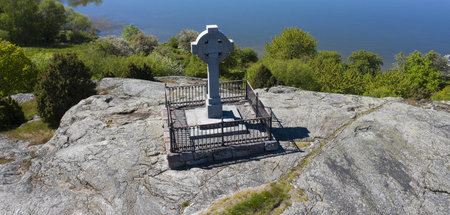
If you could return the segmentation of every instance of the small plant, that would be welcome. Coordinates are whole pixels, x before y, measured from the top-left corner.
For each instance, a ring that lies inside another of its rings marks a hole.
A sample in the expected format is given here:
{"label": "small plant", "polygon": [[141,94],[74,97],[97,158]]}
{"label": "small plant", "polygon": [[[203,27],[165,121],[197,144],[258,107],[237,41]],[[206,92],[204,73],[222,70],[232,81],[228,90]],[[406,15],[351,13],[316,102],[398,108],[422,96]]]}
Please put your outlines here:
{"label": "small plant", "polygon": [[5,98],[1,98],[0,101],[0,130],[13,128],[14,127],[19,125],[24,122],[25,122],[25,117],[23,112],[21,108],[17,102],[9,97]]}
{"label": "small plant", "polygon": [[15,161],[15,159],[11,158],[12,159],[4,158],[0,158],[0,165],[8,163]]}
{"label": "small plant", "polygon": [[191,204],[190,203],[185,201],[182,203],[182,207],[187,207]]}

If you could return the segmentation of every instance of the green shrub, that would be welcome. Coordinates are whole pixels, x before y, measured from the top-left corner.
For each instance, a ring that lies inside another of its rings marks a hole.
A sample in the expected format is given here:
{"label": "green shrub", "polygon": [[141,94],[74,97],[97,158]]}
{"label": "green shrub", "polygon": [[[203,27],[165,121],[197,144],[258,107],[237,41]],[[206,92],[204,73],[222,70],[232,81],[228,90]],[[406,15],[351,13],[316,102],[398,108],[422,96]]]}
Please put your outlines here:
{"label": "green shrub", "polygon": [[188,76],[194,77],[205,78],[207,77],[207,65],[196,55],[191,55],[191,57],[188,65],[186,66],[185,71],[185,75]]}
{"label": "green shrub", "polygon": [[143,53],[146,55],[150,54],[159,44],[158,40],[155,36],[151,35],[144,35],[146,34],[142,32],[138,32],[140,33],[135,34],[130,37],[130,43],[132,48],[133,48],[135,53]]}
{"label": "green shrub", "polygon": [[15,45],[5,41],[2,41],[0,37],[0,96],[7,96],[11,95],[15,93],[24,92],[31,92],[36,82],[36,71],[33,66],[30,59],[25,55],[23,49]]}
{"label": "green shrub", "polygon": [[320,85],[316,82],[313,70],[309,65],[305,63],[300,59],[293,59],[289,60],[275,59],[265,58],[263,64],[271,71],[273,75],[279,83],[289,86],[297,87],[306,90],[314,90],[312,91],[320,90]]}
{"label": "green shrub", "polygon": [[17,102],[9,97],[4,97],[6,98],[0,98],[0,130],[12,128],[17,126],[25,122],[25,117],[23,112],[21,108]]}
{"label": "green shrub", "polygon": [[129,44],[126,40],[122,38],[118,38],[113,36],[108,36],[110,37],[103,37],[98,39],[94,42],[92,48],[91,46],[92,51],[96,52],[105,57],[109,55],[124,56],[131,56],[134,52],[133,48],[131,48]]}
{"label": "green shrub", "polygon": [[145,64],[141,67],[136,66],[134,63],[130,62],[128,65],[126,70],[122,75],[123,78],[130,78],[146,80],[150,80],[150,81],[154,80],[151,68],[144,63]]}
{"label": "green shrub", "polygon": [[269,88],[277,84],[277,81],[275,77],[274,77],[269,69],[263,65],[260,65],[255,75],[252,79],[251,84],[253,88]]}
{"label": "green shrub", "polygon": [[58,125],[60,120],[66,111],[83,99],[95,93],[94,92],[95,84],[90,79],[91,75],[89,70],[78,58],[75,54],[68,53],[66,54],[55,54],[51,63],[50,64],[48,69],[40,72],[38,77],[38,81],[34,93],[36,97],[38,110],[39,114],[45,121],[50,123],[54,126]]}
{"label": "green shrub", "polygon": [[[194,30],[189,30],[183,29],[175,36],[176,40],[176,44],[178,48],[183,50],[190,51],[191,49],[191,42],[194,42],[198,36],[200,34],[196,31]],[[173,41],[172,44],[173,46]]]}
{"label": "green shrub", "polygon": [[437,101],[440,100],[450,101],[450,86],[446,86],[445,88],[440,91],[437,92],[433,94],[433,97],[432,95],[431,100]]}

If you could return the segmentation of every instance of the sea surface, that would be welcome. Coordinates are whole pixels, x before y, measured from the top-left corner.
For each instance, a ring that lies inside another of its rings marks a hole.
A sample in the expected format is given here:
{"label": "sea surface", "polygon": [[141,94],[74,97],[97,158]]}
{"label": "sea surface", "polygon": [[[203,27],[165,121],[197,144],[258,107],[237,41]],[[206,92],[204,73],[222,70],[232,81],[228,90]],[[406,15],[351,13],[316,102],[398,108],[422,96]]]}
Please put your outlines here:
{"label": "sea surface", "polygon": [[256,50],[260,56],[264,55],[265,41],[270,42],[272,37],[278,34],[286,27],[297,26],[305,31],[310,32],[318,41],[318,50],[329,50],[339,52],[345,60],[352,52],[363,49],[379,54],[384,59],[384,69],[390,68],[394,60],[394,55],[400,52],[407,54],[415,50],[426,53],[432,49],[443,56],[450,53],[450,0],[232,0],[224,1],[202,0],[67,0],[62,0],[67,5],[72,5],[76,11],[87,15],[100,25],[100,36],[113,35],[120,35],[124,25],[133,24],[148,34],[154,34],[161,42],[165,42],[183,29],[193,29],[200,32],[205,30],[205,25],[212,24],[217,24],[223,33],[234,40],[241,47],[250,47]]}

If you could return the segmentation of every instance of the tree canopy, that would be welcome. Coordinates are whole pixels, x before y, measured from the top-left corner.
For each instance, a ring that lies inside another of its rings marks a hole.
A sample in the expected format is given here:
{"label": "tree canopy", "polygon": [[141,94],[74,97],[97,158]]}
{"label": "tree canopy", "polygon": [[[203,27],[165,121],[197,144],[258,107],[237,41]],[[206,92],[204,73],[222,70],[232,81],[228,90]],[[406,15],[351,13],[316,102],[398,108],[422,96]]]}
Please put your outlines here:
{"label": "tree canopy", "polygon": [[272,39],[271,43],[265,43],[265,50],[267,57],[277,58],[282,59],[291,59],[305,57],[305,56],[310,57],[314,56],[316,53],[317,40],[312,37],[309,32],[305,32],[297,27],[293,27],[289,28],[285,28],[280,35],[276,36]]}

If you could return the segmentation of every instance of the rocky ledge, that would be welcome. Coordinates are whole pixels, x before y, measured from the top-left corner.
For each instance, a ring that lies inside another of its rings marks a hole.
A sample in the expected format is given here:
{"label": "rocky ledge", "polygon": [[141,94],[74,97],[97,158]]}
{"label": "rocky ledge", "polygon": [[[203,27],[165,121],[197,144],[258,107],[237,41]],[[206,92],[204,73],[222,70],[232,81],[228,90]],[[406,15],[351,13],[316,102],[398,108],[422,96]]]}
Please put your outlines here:
{"label": "rocky ledge", "polygon": [[[293,185],[306,191],[307,201],[295,202],[285,210],[283,214],[446,214],[450,209],[450,122],[449,103],[439,102],[411,105],[398,98],[375,99],[367,97],[310,92],[288,87],[275,87],[268,90],[258,90],[261,100],[272,109],[276,116],[274,132],[284,149],[276,153],[208,166],[200,166],[182,170],[169,170],[163,142],[163,122],[161,111],[164,107],[164,83],[129,79],[116,79],[108,78],[99,82],[98,88],[101,93],[84,100],[70,109],[64,116],[53,138],[44,145],[28,147],[26,142],[9,140],[5,136],[0,137],[0,157],[10,159],[10,163],[0,164],[0,210],[6,214],[197,214],[205,210],[213,201],[241,190],[256,187],[277,180],[302,161],[308,153],[317,148],[320,142],[327,144],[321,150],[293,181]],[[174,79],[166,78],[172,82],[195,83],[199,80],[178,78]],[[305,142],[300,149],[294,143]]]}

